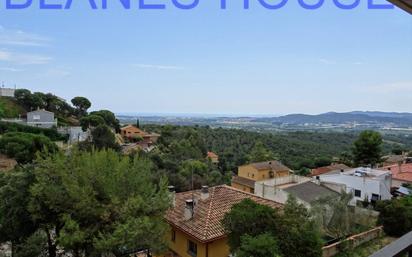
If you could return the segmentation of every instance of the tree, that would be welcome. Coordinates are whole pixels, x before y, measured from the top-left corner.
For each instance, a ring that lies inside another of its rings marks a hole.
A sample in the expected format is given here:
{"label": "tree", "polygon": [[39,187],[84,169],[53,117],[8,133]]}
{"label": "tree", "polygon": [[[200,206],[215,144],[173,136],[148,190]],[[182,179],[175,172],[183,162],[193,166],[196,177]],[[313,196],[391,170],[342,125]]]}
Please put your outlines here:
{"label": "tree", "polygon": [[95,111],[90,113],[90,115],[95,115],[100,116],[105,120],[105,124],[110,127],[114,129],[117,133],[120,129],[120,125],[119,122],[111,111],[107,110],[98,110],[100,111]]}
{"label": "tree", "polygon": [[340,195],[339,198],[331,196],[318,199],[313,205],[312,210],[313,215],[315,216],[320,227],[324,230],[326,234],[330,235],[338,239],[344,239],[348,235],[352,233],[352,230],[355,226],[354,217],[350,210],[348,206],[349,202],[353,199],[353,195],[351,193],[347,193],[343,191]]}
{"label": "tree", "polygon": [[262,234],[255,237],[252,237],[248,235],[241,236],[241,245],[239,249],[236,253],[236,257],[280,257],[280,256],[275,237],[270,234]]}
{"label": "tree", "polygon": [[22,164],[30,162],[35,159],[38,152],[42,152],[44,151],[53,153],[58,150],[57,146],[47,137],[43,135],[39,134],[35,134],[19,132],[10,132],[4,134],[0,139],[0,152],[12,158],[16,159],[17,162]]}
{"label": "tree", "polygon": [[249,199],[245,199],[239,203],[232,206],[231,212],[226,213],[222,222],[222,223],[228,236],[228,243],[232,252],[236,252],[241,246],[241,240],[242,236],[247,235],[254,237],[268,232],[274,234],[272,230],[276,228],[276,224],[279,220],[279,215],[276,210],[265,205],[261,205]]}
{"label": "tree", "polygon": [[114,133],[111,130],[108,126],[104,125],[100,125],[93,129],[91,134],[92,136],[92,142],[95,148],[98,149],[109,149],[107,148],[117,149],[120,147],[119,146],[116,142]]}
{"label": "tree", "polygon": [[282,219],[278,224],[276,234],[279,235],[278,244],[281,252],[283,256],[306,257],[318,257],[322,256],[322,242],[320,232],[310,213],[305,206],[297,202],[296,198],[290,195],[284,207]]}
{"label": "tree", "polygon": [[378,219],[378,223],[382,224],[386,234],[390,236],[399,237],[403,235],[412,230],[412,197],[404,197],[402,198],[389,200],[385,201],[381,201],[377,203],[376,209],[380,212]]}
{"label": "tree", "polygon": [[261,162],[265,161],[274,160],[278,159],[278,156],[277,156],[272,152],[265,147],[261,141],[258,141],[254,146],[252,149],[248,158],[250,162]]}
{"label": "tree", "polygon": [[17,102],[23,106],[26,110],[30,110],[32,103],[32,95],[30,90],[24,89],[16,89],[14,95]]}
{"label": "tree", "polygon": [[77,112],[79,116],[83,116],[87,114],[87,110],[91,107],[91,103],[87,98],[78,96],[76,97],[74,97],[71,101],[74,107],[75,106],[77,108]]}
{"label": "tree", "polygon": [[354,161],[356,165],[372,165],[374,166],[379,163],[381,159],[382,147],[382,141],[383,143],[382,137],[379,133],[374,131],[366,130],[361,133],[358,138],[354,143],[353,152],[354,157]]}
{"label": "tree", "polygon": [[100,125],[104,125],[105,124],[105,120],[100,116],[96,115],[90,115],[88,116],[82,117],[80,120],[80,124],[82,128],[83,131],[86,131],[87,129],[96,127]]}
{"label": "tree", "polygon": [[30,197],[29,187],[34,183],[34,177],[31,166],[27,166],[25,169],[19,168],[9,173],[0,173],[0,199],[3,199],[0,202],[0,243],[11,241],[12,245],[12,252],[14,257],[19,252],[19,248],[23,247],[26,243],[25,241],[38,229],[38,225],[33,220],[27,208]]}
{"label": "tree", "polygon": [[163,177],[158,184],[153,184],[152,165],[146,160],[119,156],[116,152],[110,150],[83,152],[74,149],[70,155],[59,153],[46,158],[38,159],[34,172],[36,179],[30,190],[31,194],[29,205],[29,210],[34,221],[40,224],[45,232],[55,236],[49,240],[49,256],[54,256],[57,248],[77,256],[92,256],[111,255],[120,256],[133,249],[150,249],[155,253],[164,250],[164,236],[168,228],[163,217],[170,204],[170,200],[166,181]]}
{"label": "tree", "polygon": [[[318,257],[322,255],[322,243],[319,232],[311,218],[310,214],[306,208],[302,205],[297,203],[296,198],[290,198],[285,205],[283,213],[279,213],[274,209],[267,206],[258,204],[251,200],[247,199],[233,206],[230,212],[225,215],[222,223],[228,235],[228,243],[232,252],[238,252],[243,246],[245,236],[255,238],[262,235],[267,234],[271,235],[277,242],[282,256],[311,257]],[[248,238],[247,243],[251,244],[251,238]]]}

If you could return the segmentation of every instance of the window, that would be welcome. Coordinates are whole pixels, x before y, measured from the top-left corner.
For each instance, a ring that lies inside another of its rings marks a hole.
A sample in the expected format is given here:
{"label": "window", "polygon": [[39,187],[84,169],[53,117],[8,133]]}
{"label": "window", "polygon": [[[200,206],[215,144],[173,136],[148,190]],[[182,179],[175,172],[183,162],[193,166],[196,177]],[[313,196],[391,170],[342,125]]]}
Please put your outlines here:
{"label": "window", "polygon": [[197,244],[189,240],[188,241],[188,253],[192,256],[197,256]]}
{"label": "window", "polygon": [[372,194],[372,196],[371,201],[375,202],[381,199],[381,196],[377,194]]}
{"label": "window", "polygon": [[188,241],[188,253],[192,256],[194,257],[197,256],[197,244],[189,240]]}
{"label": "window", "polygon": [[173,230],[171,232],[171,241],[174,242],[176,241],[176,232],[177,231]]}
{"label": "window", "polygon": [[359,190],[355,189],[354,195],[356,196],[354,197],[361,197],[361,190]]}

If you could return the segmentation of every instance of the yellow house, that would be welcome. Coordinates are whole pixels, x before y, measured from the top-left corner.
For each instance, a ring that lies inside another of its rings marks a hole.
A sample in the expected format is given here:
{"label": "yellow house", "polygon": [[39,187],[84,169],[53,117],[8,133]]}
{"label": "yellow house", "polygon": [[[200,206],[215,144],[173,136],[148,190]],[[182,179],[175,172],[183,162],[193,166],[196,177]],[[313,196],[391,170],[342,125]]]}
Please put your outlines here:
{"label": "yellow house", "polygon": [[227,257],[231,254],[227,242],[227,237],[221,222],[225,214],[230,211],[231,207],[235,204],[240,202],[244,199],[251,199],[260,204],[264,204],[275,208],[279,208],[283,205],[225,185],[210,188],[204,187],[200,190],[191,191],[174,194],[173,207],[166,213],[166,221],[171,225],[171,230],[167,238],[169,247],[169,252],[160,257]]}
{"label": "yellow house", "polygon": [[270,161],[256,163],[252,163],[247,165],[240,166],[238,169],[238,176],[233,176],[231,186],[249,193],[254,193],[254,185],[256,181],[260,181],[264,180],[271,179],[278,177],[282,177],[290,175],[291,169],[282,164],[279,161],[274,160]]}

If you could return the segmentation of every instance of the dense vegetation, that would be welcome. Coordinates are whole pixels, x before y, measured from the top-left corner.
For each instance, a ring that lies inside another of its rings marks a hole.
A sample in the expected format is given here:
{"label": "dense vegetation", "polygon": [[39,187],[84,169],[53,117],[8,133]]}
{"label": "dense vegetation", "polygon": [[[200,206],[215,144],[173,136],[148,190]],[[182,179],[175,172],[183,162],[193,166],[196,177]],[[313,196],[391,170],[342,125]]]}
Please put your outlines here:
{"label": "dense vegetation", "polygon": [[385,233],[390,236],[399,237],[403,235],[412,230],[412,196],[397,199],[393,199],[388,201],[384,201],[378,202],[377,209],[380,213],[379,217],[378,222],[383,225]]}
{"label": "dense vegetation", "polygon": [[14,158],[18,163],[23,164],[28,163],[35,159],[38,152],[49,153],[53,153],[57,151],[57,147],[48,137],[41,135],[27,133],[17,132],[10,132],[1,136],[0,141],[0,153],[4,154],[11,158]]}
{"label": "dense vegetation", "polygon": [[50,140],[55,141],[66,140],[67,136],[62,135],[58,133],[56,129],[50,129],[34,127],[21,124],[14,123],[8,122],[4,122],[0,121],[0,134],[2,134],[12,132],[20,132],[34,134],[43,135],[49,138]]}
{"label": "dense vegetation", "polygon": [[122,256],[129,251],[140,249],[150,249],[155,252],[164,250],[163,240],[167,229],[163,216],[170,203],[166,179],[153,177],[152,164],[144,159],[121,157],[113,151],[83,152],[74,150],[68,155],[60,153],[37,159],[34,165],[28,165],[10,173],[0,174],[0,199],[13,199],[9,201],[0,201],[0,242],[12,241],[13,245],[13,256],[39,256],[35,253],[45,253],[41,256],[57,257],[62,253],[73,256]]}
{"label": "dense vegetation", "polygon": [[15,100],[15,99],[7,97],[0,97],[0,118],[17,118],[22,114],[25,112],[24,108],[18,104]]}
{"label": "dense vegetation", "polygon": [[[308,211],[304,206],[297,203],[296,199],[290,198],[285,205],[282,212],[267,206],[258,204],[251,200],[247,199],[233,206],[230,212],[226,214],[222,222],[228,235],[228,243],[232,252],[240,256],[271,257],[279,256],[310,257],[319,257],[323,254],[321,250],[322,244],[320,234],[314,222],[310,219],[310,215]],[[261,248],[266,246],[266,250]]]}
{"label": "dense vegetation", "polygon": [[[221,171],[236,171],[237,167],[251,161],[251,154],[256,147],[262,146],[271,153],[270,156],[281,161],[286,165],[293,169],[298,170],[304,167],[311,168],[327,165],[334,160],[340,160],[351,165],[354,158],[352,154],[353,144],[358,137],[358,134],[352,133],[327,133],[305,132],[295,132],[274,134],[253,132],[241,130],[219,128],[174,126],[168,125],[163,126],[151,125],[146,125],[144,129],[157,132],[161,134],[160,149],[169,144],[168,141],[173,140],[172,149],[168,150],[178,159],[198,159],[204,157],[207,151],[213,151],[219,155],[219,167]],[[383,153],[391,153],[392,150],[400,146],[406,149],[412,149],[412,138],[392,135],[388,136],[384,135]],[[173,167],[173,160],[170,160]]]}

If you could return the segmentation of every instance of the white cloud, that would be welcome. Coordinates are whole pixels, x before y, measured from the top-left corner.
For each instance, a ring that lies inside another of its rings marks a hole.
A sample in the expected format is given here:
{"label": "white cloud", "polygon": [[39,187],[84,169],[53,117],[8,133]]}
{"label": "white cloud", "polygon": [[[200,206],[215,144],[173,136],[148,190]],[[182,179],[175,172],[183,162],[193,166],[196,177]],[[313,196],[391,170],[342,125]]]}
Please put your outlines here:
{"label": "white cloud", "polygon": [[185,67],[177,66],[172,66],[162,65],[144,64],[134,64],[133,66],[138,68],[145,69],[149,69],[166,70],[183,70],[184,68]]}
{"label": "white cloud", "polygon": [[52,58],[47,56],[35,54],[27,54],[8,51],[4,50],[0,50],[0,61],[12,63],[22,65],[43,64],[49,63],[52,59]]}
{"label": "white cloud", "polygon": [[329,65],[335,64],[337,63],[336,61],[323,58],[322,58],[318,60],[319,62],[324,64]]}
{"label": "white cloud", "polygon": [[22,69],[18,69],[10,67],[0,67],[0,71],[13,72],[18,72],[23,71]]}
{"label": "white cloud", "polygon": [[19,46],[27,46],[40,47],[47,46],[49,45],[51,40],[49,38],[45,37],[35,34],[26,32],[19,30],[10,30],[0,26],[0,45]]}

